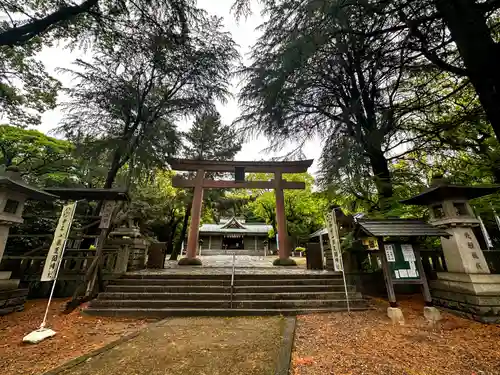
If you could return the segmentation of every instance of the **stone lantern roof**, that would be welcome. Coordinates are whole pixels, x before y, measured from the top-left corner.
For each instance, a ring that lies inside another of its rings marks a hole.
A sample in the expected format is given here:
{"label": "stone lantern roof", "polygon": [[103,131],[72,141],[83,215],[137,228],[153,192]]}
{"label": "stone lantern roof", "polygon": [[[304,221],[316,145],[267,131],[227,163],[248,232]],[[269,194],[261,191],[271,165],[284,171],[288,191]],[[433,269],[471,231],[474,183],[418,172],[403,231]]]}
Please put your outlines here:
{"label": "stone lantern roof", "polygon": [[469,200],[480,197],[492,194],[500,191],[500,185],[482,185],[468,186],[452,184],[448,183],[442,176],[438,176],[431,181],[431,186],[427,188],[419,194],[413,197],[400,201],[402,204],[428,206],[438,202],[455,199]]}

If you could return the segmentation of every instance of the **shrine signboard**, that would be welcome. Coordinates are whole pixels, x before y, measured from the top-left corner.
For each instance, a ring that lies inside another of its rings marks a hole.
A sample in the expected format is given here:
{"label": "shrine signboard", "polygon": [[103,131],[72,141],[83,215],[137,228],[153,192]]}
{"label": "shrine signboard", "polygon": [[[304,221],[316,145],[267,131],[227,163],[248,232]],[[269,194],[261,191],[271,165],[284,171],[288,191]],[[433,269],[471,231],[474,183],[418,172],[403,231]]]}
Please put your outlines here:
{"label": "shrine signboard", "polygon": [[392,243],[388,243],[384,245],[385,254],[393,280],[420,280],[420,272],[417,267],[416,258],[415,253],[411,244]]}

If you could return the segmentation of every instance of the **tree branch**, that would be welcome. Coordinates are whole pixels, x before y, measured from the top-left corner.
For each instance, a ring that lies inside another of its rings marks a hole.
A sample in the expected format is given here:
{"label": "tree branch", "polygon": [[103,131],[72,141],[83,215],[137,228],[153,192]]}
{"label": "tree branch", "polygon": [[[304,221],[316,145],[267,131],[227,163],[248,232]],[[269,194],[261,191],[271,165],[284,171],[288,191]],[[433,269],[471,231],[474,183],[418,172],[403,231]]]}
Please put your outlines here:
{"label": "tree branch", "polygon": [[21,26],[11,28],[5,31],[0,33],[0,45],[11,46],[21,45],[27,42],[34,37],[41,34],[46,31],[54,25],[60,22],[72,19],[80,14],[89,12],[92,8],[98,4],[98,0],[87,0],[79,5],[61,7],[56,11],[43,18],[31,21]]}

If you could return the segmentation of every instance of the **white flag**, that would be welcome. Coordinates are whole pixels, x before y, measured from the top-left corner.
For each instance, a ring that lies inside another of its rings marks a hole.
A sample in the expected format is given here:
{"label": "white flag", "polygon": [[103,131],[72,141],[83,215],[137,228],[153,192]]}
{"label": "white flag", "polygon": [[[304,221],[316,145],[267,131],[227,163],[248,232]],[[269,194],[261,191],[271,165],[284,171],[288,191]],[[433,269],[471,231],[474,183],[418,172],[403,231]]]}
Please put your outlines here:
{"label": "white flag", "polygon": [[64,206],[54,234],[54,238],[48,253],[41,278],[41,281],[50,281],[55,280],[60,263],[62,260],[65,247],[65,243],[69,234],[76,207],[76,202]]}

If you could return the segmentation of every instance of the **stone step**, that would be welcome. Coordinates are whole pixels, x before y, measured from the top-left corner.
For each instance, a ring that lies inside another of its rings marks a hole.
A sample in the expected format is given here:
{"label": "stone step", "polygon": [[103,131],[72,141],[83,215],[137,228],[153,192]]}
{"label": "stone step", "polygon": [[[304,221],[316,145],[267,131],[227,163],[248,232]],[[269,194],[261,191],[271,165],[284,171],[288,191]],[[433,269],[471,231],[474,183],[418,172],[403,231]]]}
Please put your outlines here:
{"label": "stone step", "polygon": [[264,257],[264,250],[259,250],[231,249],[226,249],[228,250],[222,249],[202,249],[201,251],[201,255],[203,256],[226,255],[230,255],[232,256],[234,252],[236,256],[249,256]]}
{"label": "stone step", "polygon": [[[99,294],[98,299],[111,300],[188,300],[192,299],[209,300],[230,300],[231,293],[150,293],[127,293],[105,292]],[[344,299],[346,293],[342,292],[314,292],[310,293],[298,292],[290,292],[288,293],[237,293],[233,294],[233,301],[246,300],[306,300],[329,299]],[[362,299],[361,293],[351,293],[348,294],[350,299]]]}
{"label": "stone step", "polygon": [[[248,316],[281,315],[299,315],[317,313],[322,313],[343,312],[348,310],[346,308],[330,307],[302,309],[293,308],[271,309],[220,309],[192,308],[164,308],[154,309],[132,308],[94,308],[90,307],[84,310],[84,313],[89,315],[104,316],[139,317],[162,318],[172,316]],[[368,305],[361,307],[353,307],[350,311],[363,311],[369,309]]]}
{"label": "stone step", "polygon": [[9,280],[11,276],[12,272],[10,271],[0,271],[0,280]]}
{"label": "stone step", "polygon": [[[149,286],[156,285],[173,286],[184,285],[188,286],[200,285],[223,286],[230,285],[231,281],[230,278],[226,279],[205,279],[207,280],[199,279],[136,279],[123,278],[110,281],[110,285],[140,285]],[[282,278],[278,279],[234,279],[234,286],[251,286],[255,285],[264,286],[270,285],[274,286],[281,285],[291,285],[295,286],[302,285],[343,285],[343,280],[338,278],[314,279],[291,279]]]}
{"label": "stone step", "polygon": [[[153,309],[166,308],[185,308],[189,307],[198,308],[230,308],[230,300],[135,300],[110,300],[98,299],[92,301],[90,305],[93,308],[149,308]],[[295,308],[347,307],[346,299],[337,299],[333,300],[254,300],[233,301],[233,308],[248,309],[270,309]],[[351,306],[365,305],[366,301],[362,299],[349,300]]]}
{"label": "stone step", "polygon": [[[281,273],[277,271],[274,273],[258,273],[254,270],[249,273],[242,273],[245,271],[237,270],[235,276],[235,280],[245,280],[249,279],[260,280],[280,280],[281,278],[290,279],[338,279],[342,280],[342,274],[338,272],[323,272],[303,274],[299,273]],[[191,273],[168,273],[162,272],[154,273],[154,271],[146,274],[138,273],[125,274],[121,279],[140,279],[144,280],[157,279],[180,279],[189,280],[193,279],[204,280],[231,280],[231,272],[229,269],[226,274],[197,274],[193,272]]]}
{"label": "stone step", "polygon": [[138,279],[120,278],[122,279],[111,280],[108,285],[127,285],[148,286],[152,286],[156,285],[161,286],[195,286],[199,285],[212,286],[219,286],[230,285],[231,281],[231,278],[221,279],[205,279],[207,280],[199,279]]}
{"label": "stone step", "polygon": [[[230,293],[231,289],[230,285],[223,286],[197,285],[193,286],[189,285],[167,286],[163,285],[108,285],[105,292],[124,293],[211,293]],[[304,292],[308,293],[313,292],[344,292],[344,285],[271,285],[269,286],[234,286],[234,293],[277,293]],[[355,286],[348,286],[348,292],[355,292]]]}
{"label": "stone step", "polygon": [[3,291],[14,290],[18,288],[20,283],[20,279],[9,279],[5,280],[0,280],[0,291]]}
{"label": "stone step", "polygon": [[167,273],[160,271],[156,274],[155,270],[152,270],[148,273],[127,273],[123,275],[120,279],[139,279],[143,280],[156,279],[165,279],[169,280],[176,279],[182,279],[189,280],[193,279],[202,280],[224,280],[231,279],[231,273],[229,272],[225,274],[197,274],[193,272],[191,273],[180,274],[178,273]]}

